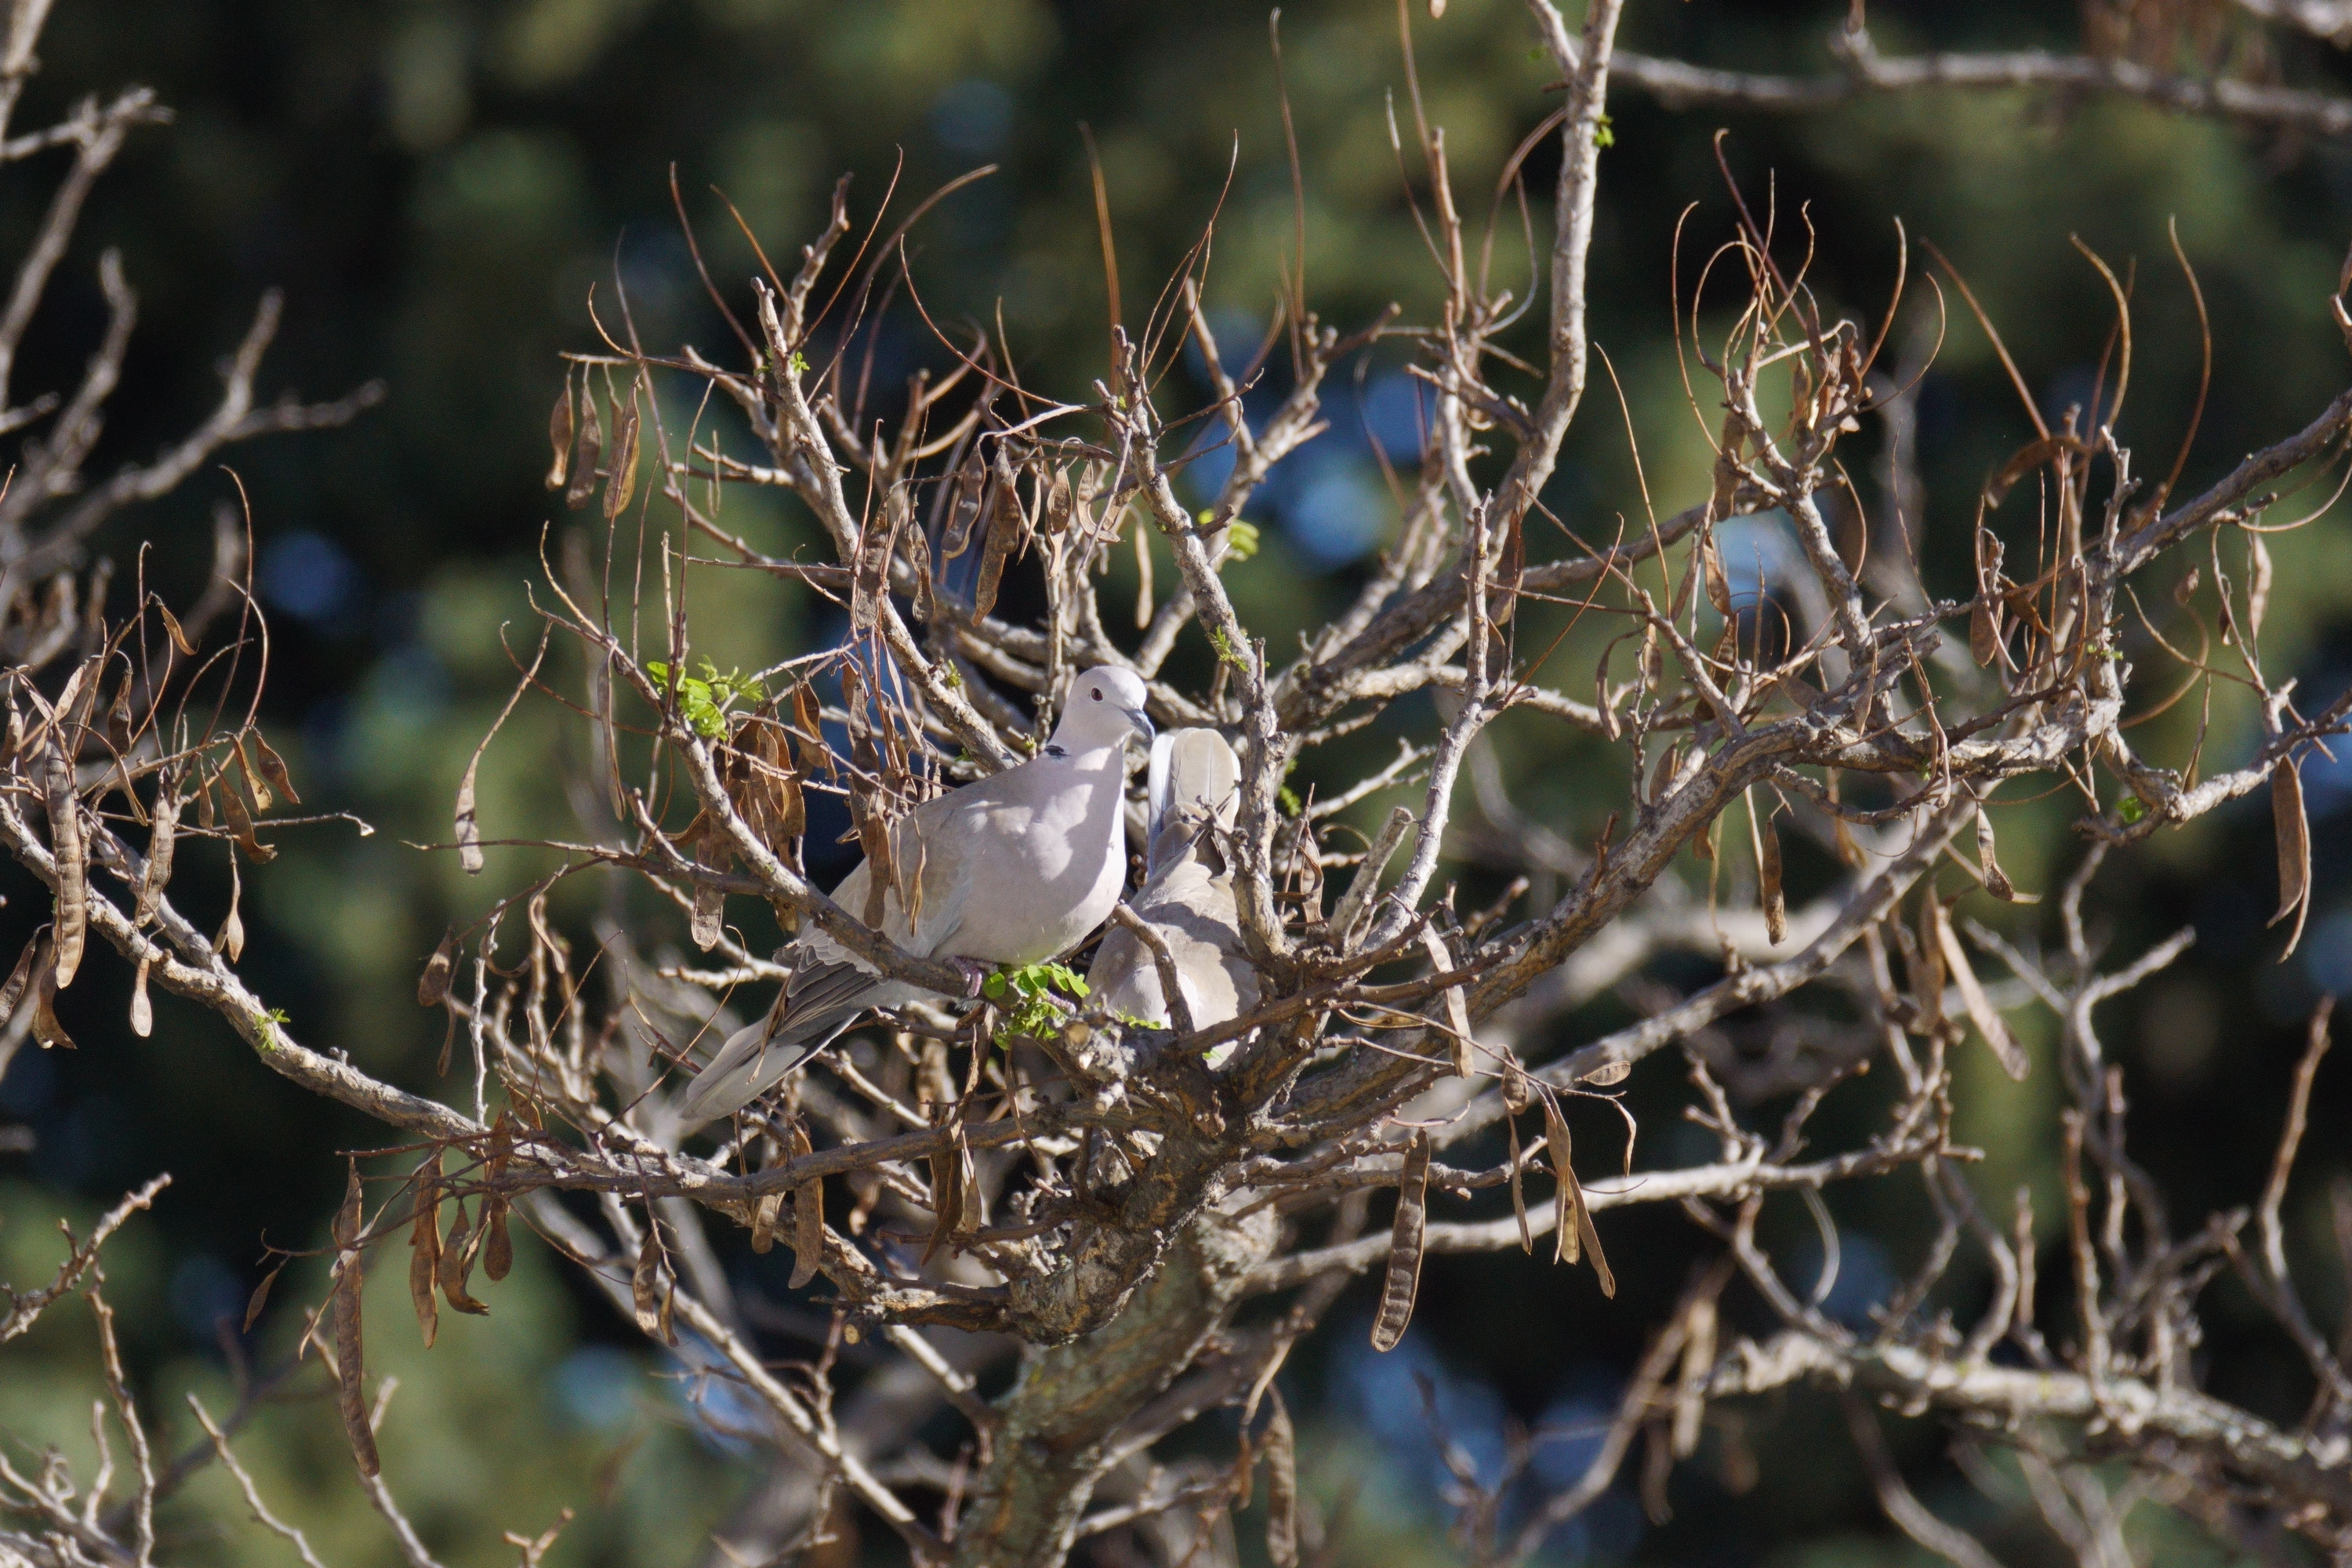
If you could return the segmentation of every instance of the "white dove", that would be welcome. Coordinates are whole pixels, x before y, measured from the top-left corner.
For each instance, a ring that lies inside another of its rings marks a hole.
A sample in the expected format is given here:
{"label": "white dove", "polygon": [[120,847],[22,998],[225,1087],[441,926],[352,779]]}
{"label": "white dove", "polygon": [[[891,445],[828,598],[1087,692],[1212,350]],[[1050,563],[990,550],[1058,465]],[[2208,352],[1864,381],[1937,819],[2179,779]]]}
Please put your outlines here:
{"label": "white dove", "polygon": [[[1125,669],[1099,666],[1076,679],[1051,742],[1031,760],[922,804],[894,826],[892,846],[898,874],[886,890],[880,931],[910,954],[951,961],[977,984],[987,967],[1034,964],[1072,948],[1109,915],[1124,886],[1123,784],[1127,738],[1153,739],[1142,680]],[[778,955],[793,971],[765,1018],[734,1034],[688,1087],[679,1110],[688,1127],[730,1114],[776,1084],[870,1009],[893,1007],[930,993],[881,974],[814,925]],[[831,894],[854,917],[866,909],[871,868],[862,861]],[[909,882],[915,892],[911,910],[901,900]]]}
{"label": "white dove", "polygon": [[[1146,883],[1130,902],[1135,911],[1167,944],[1195,1028],[1225,1022],[1257,1005],[1258,977],[1244,951],[1232,876],[1216,828],[1231,829],[1238,809],[1239,761],[1231,746],[1214,730],[1188,729],[1163,735],[1153,745],[1150,774],[1149,868]],[[1089,973],[1089,988],[1110,1008],[1164,1026],[1170,1016],[1154,955],[1137,933],[1116,925],[1104,937]],[[1234,1047],[1228,1044],[1208,1053],[1209,1066],[1218,1067]]]}

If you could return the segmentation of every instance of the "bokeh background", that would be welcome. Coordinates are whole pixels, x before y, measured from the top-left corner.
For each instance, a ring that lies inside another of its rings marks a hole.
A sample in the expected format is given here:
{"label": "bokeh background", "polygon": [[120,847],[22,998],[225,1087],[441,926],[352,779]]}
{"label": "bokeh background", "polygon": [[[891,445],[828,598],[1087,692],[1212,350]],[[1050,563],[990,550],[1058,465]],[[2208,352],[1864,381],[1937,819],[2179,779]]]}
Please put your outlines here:
{"label": "bokeh background", "polygon": [[[1080,122],[1100,146],[1128,314],[1139,317],[1224,195],[1206,296],[1229,350],[1264,331],[1295,224],[1264,8],[1221,0],[58,0],[27,116],[130,80],[154,84],[178,121],[138,135],[92,200],[22,377],[70,375],[97,335],[96,254],[121,248],[142,321],[99,467],[154,448],[209,406],[215,366],[267,286],[288,294],[262,388],[327,396],[381,375],[388,400],[349,429],[241,448],[275,652],[265,716],[310,805],[357,812],[380,830],[305,829],[244,887],[252,980],[307,1038],[400,1081],[430,1086],[442,1030],[410,1000],[416,970],[448,921],[488,900],[439,854],[456,778],[507,689],[543,531],[564,521],[540,484],[560,351],[587,349],[624,293],[647,346],[734,347],[697,279],[670,195],[671,170],[713,276],[740,309],[755,259],[713,186],[784,267],[845,171],[862,222],[898,172],[897,208],[977,163],[1001,171],[942,203],[909,241],[915,281],[938,321],[1003,321],[1027,381],[1077,395],[1104,367],[1105,291]],[[1625,395],[1598,375],[1548,502],[1596,532],[1703,498],[1707,463],[1669,336],[1673,225],[1693,202],[1693,255],[1728,233],[1713,132],[1751,195],[1818,237],[1812,277],[1832,308],[1864,317],[1885,308],[1901,222],[1964,270],[2050,412],[2086,398],[2110,315],[2071,234],[2136,271],[2137,359],[2124,437],[2160,473],[2189,419],[2200,348],[2167,225],[2195,266],[2213,320],[2213,391],[2184,484],[2305,423],[2352,372],[2326,308],[2352,226],[2352,153],[2109,101],[1940,95],[1791,119],[1667,111],[1620,89],[1592,260],[1595,331]],[[238,1372],[282,1360],[320,1282],[298,1263],[249,1334],[237,1329],[269,1244],[314,1245],[368,1126],[278,1080],[209,1018],[159,999],[155,1038],[135,1047],[121,1021],[122,978],[103,957],[60,1005],[79,1052],[17,1051],[0,1078],[0,1126],[26,1129],[30,1149],[0,1155],[0,1279],[30,1283],[56,1255],[55,1216],[79,1222],[158,1170],[175,1184],[108,1256],[135,1370],[175,1446],[187,1389],[224,1408]],[[669,1368],[528,1241],[486,1320],[444,1318],[438,1348],[421,1352],[385,1268],[370,1357],[403,1381],[383,1440],[388,1471],[451,1563],[505,1561],[499,1535],[579,1511],[557,1561],[661,1567],[702,1560],[707,1532],[760,1478],[745,1451],[698,1425]],[[1538,1475],[1570,1476],[1698,1245],[1675,1215],[1629,1213],[1603,1224],[1624,1292],[1513,1256],[1433,1265],[1406,1346],[1374,1357],[1354,1298],[1285,1375],[1305,1416],[1308,1489],[1346,1518],[1339,1563],[1446,1562],[1441,1472],[1415,1378],[1426,1378],[1454,1440],[1491,1468],[1517,1426],[1545,1430]],[[2352,752],[2310,762],[2318,895],[2301,953],[2279,963],[2267,809],[2252,798],[2109,868],[2095,896],[2103,940],[2123,955],[2193,922],[2189,958],[2104,1019],[2132,1089],[2139,1152],[2172,1186],[2179,1226],[2257,1195],[2305,1012],[2319,991],[2352,989]],[[1675,1478],[1672,1521],[1647,1521],[1628,1482],[1550,1544],[1548,1562],[1848,1565],[1923,1561],[1880,1521],[1832,1405],[1795,1395],[1757,1406]],[[1303,163],[1308,294],[1342,328],[1438,298],[1386,129],[1403,62],[1387,0],[1296,0],[1281,27]],[[1416,404],[1394,361],[1376,354],[1335,381],[1331,433],[1285,465],[1258,509],[1266,548],[1233,575],[1244,614],[1277,647],[1344,593],[1395,521],[1375,449],[1410,456]],[[1421,84],[1471,213],[1483,216],[1500,163],[1553,101],[1513,0],[1454,0],[1443,22],[1415,21]],[[1978,485],[2031,431],[1979,331],[1956,318],[1918,402],[1931,582],[1956,588]],[[268,1493],[337,1563],[393,1562],[315,1383],[294,1382],[241,1445]],[[2352,527],[2339,515],[2278,539],[2268,668],[2297,674],[2306,712],[2352,680]],[[1625,45],[1712,63],[1817,69],[1841,4],[1664,0],[1631,6]],[[1960,1124],[1990,1207],[2029,1184],[2046,1227],[2060,1216],[2048,1033],[2019,1014],[2043,1068],[2020,1087],[1964,1055]],[[86,1447],[93,1365],[87,1316],[63,1309],[0,1357],[0,1443]],[[1516,802],[1571,838],[1589,839],[1623,789],[1602,752],[1515,721],[1496,739]],[[2325,1196],[2351,1163],[2352,1068],[2330,1063],[2289,1213],[2308,1293],[2326,1325],[2346,1311]],[[2077,42],[2072,5],[1880,2],[1869,13],[1881,49]],[[1916,1187],[1895,1180],[1838,1195],[1850,1236],[1832,1309],[1860,1323],[1928,1235]],[[485,764],[482,818],[492,836],[568,830],[559,724],[527,709]],[[2290,1423],[2306,1394],[2293,1352],[2227,1282],[2208,1298],[2215,1387]],[[750,667],[833,637],[822,606],[753,586],[713,586],[699,602],[704,647]],[[1958,1484],[1932,1433],[1903,1430],[1902,1451],[1927,1500],[2017,1563],[2060,1560],[2046,1531]],[[227,476],[207,473],[100,542],[121,560],[151,539],[160,578],[198,571]],[[2079,853],[2066,800],[2021,798],[2000,815],[2004,860],[2021,887],[2053,889]],[[275,1562],[216,1475],[170,1515],[175,1561]],[[877,387],[946,357],[902,300],[872,332]],[[1664,1067],[1635,1080],[1650,1162],[1690,1157]],[[0,241],[15,255],[48,187],[20,165],[0,195]],[[790,509],[730,497],[731,521],[779,549],[810,537]],[[766,1274],[746,1272],[784,1356],[813,1317]],[[2133,1539],[2168,1563],[2223,1556],[2152,1510]],[[2287,76],[2352,89],[2343,56],[2283,41]],[[2223,693],[2204,763],[2244,756],[2249,715]],[[2195,701],[2147,731],[2160,761],[2186,757]],[[1825,1137],[1867,1125],[1872,1093],[1859,1085],[1817,1122]],[[1525,291],[1526,247],[1507,206],[1495,266]],[[1555,1026],[1564,1044],[1622,1021],[1607,998]],[[216,863],[184,874],[199,910],[226,903]],[[2048,910],[1969,908],[2023,936]],[[1530,161],[1538,235],[1556,153]],[[26,879],[8,874],[10,929],[29,921]],[[1831,874],[1799,850],[1799,892]]]}

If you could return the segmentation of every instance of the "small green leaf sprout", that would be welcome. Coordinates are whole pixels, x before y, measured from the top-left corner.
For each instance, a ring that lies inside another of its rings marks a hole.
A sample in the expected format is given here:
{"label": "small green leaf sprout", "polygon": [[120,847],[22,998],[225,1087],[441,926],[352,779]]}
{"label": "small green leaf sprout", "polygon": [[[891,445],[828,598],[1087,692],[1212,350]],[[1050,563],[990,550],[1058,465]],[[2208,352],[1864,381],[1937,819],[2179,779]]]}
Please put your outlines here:
{"label": "small green leaf sprout", "polygon": [[1058,1027],[1063,1015],[1051,998],[1055,990],[1080,1000],[1090,993],[1086,979],[1066,964],[1049,962],[998,971],[982,981],[982,995],[1004,1007],[1004,1019],[993,1037],[999,1047],[1008,1047],[1013,1037],[1023,1036],[1039,1037]]}
{"label": "small green leaf sprout", "polygon": [[[706,739],[718,739],[729,731],[728,712],[739,703],[756,704],[765,700],[767,694],[761,682],[733,668],[722,673],[707,658],[700,662],[701,677],[681,676],[676,681],[679,711],[695,731]],[[665,661],[648,661],[645,667],[657,690],[670,692],[673,671]]]}

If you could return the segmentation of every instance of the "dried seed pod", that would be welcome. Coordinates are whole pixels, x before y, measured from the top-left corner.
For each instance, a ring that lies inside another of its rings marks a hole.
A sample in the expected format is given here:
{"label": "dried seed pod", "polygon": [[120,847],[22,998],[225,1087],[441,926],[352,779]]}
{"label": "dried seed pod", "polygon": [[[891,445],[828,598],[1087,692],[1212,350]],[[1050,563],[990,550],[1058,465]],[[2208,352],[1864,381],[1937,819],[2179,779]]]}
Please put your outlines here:
{"label": "dried seed pod", "polygon": [[270,1269],[250,1295],[240,1331],[250,1333],[266,1306],[276,1279],[286,1265],[282,1259],[279,1264]]}
{"label": "dried seed pod", "polygon": [[55,736],[46,756],[46,800],[57,879],[55,931],[53,936],[55,984],[59,990],[70,985],[83,953],[88,918],[86,847],[73,766],[67,742]]}
{"label": "dried seed pod", "polygon": [[233,963],[240,961],[245,942],[245,931],[241,917],[241,877],[233,856],[230,862],[232,877],[232,890],[227,913],[215,939],[214,946]]}
{"label": "dried seed pod", "polygon": [[436,1147],[419,1168],[415,1185],[415,1206],[410,1239],[411,1254],[409,1285],[412,1302],[425,1348],[430,1349],[437,1337],[438,1303],[436,1292],[441,1253],[438,1215],[442,1151]]}
{"label": "dried seed pod", "polygon": [[231,746],[239,766],[240,776],[251,799],[257,816],[266,815],[272,807],[274,797],[268,784],[257,772],[247,752],[244,736],[232,737]]}
{"label": "dried seed pod", "polygon": [[1516,1111],[1506,1116],[1510,1177],[1508,1183],[1515,1217],[1524,1255],[1532,1256],[1532,1230],[1525,1197],[1523,1153]]}
{"label": "dried seed pod", "polygon": [[1547,1095],[1545,1101],[1548,1152],[1551,1157],[1558,1186],[1556,1200],[1556,1260],[1573,1264],[1588,1255],[1605,1297],[1614,1298],[1614,1276],[1607,1262],[1588,1205],[1573,1170],[1570,1131],[1555,1099]]}
{"label": "dried seed pod", "polygon": [[1267,1462],[1268,1509],[1266,1532],[1266,1555],[1273,1568],[1297,1568],[1300,1561],[1297,1539],[1297,1486],[1295,1430],[1279,1390],[1269,1392],[1274,1410],[1261,1440]]}
{"label": "dried seed pod", "polygon": [[1923,890],[1916,942],[1906,943],[1905,952],[1917,1018],[1916,1031],[1924,1037],[1933,1037],[1941,1032],[1944,1021],[1943,996],[1946,981],[1945,953],[1936,928],[1937,899],[1931,886]]}
{"label": "dried seed pod", "polygon": [[45,938],[37,959],[32,985],[34,1014],[30,1030],[37,1044],[44,1049],[57,1048],[76,1049],[76,1044],[57,1018],[54,1008],[57,993],[56,974],[52,944]]}
{"label": "dried seed pod", "polygon": [[[690,937],[700,951],[709,952],[722,938],[724,928],[724,890],[698,879],[693,884],[689,906]],[[724,829],[716,822],[709,822],[698,836],[694,857],[698,864],[722,875],[731,868],[733,856]]]}
{"label": "dried seed pod", "polygon": [[1706,1383],[1713,1370],[1717,1346],[1718,1320],[1717,1297],[1704,1293],[1692,1301],[1685,1318],[1685,1331],[1671,1431],[1671,1452],[1675,1458],[1686,1459],[1696,1453],[1705,1409]]}
{"label": "dried seed pod", "polygon": [[256,729],[250,735],[262,773],[271,787],[291,805],[300,805],[300,797],[291,783],[289,773],[283,760],[269,744],[259,730]]}
{"label": "dried seed pod", "polygon": [[2272,789],[2280,897],[2279,910],[2266,924],[2274,927],[2293,913],[2296,921],[2281,962],[2295,951],[2307,915],[2311,884],[2311,851],[2308,821],[2298,767],[2291,753],[2281,758],[2273,771]]}
{"label": "dried seed pod", "polygon": [[628,402],[617,405],[613,411],[613,477],[604,481],[604,521],[610,522],[627,508],[630,497],[637,493],[637,467],[638,432],[636,387],[630,386]]}
{"label": "dried seed pod", "polygon": [[333,1221],[332,1235],[339,1252],[337,1278],[331,1303],[339,1408],[362,1475],[373,1478],[381,1471],[364,1391],[362,1305],[363,1254],[358,1247],[362,1216],[362,1191],[355,1163],[350,1167],[345,1197]]}
{"label": "dried seed pod", "polygon": [[1055,470],[1047,486],[1044,503],[1042,527],[1047,536],[1058,536],[1067,531],[1075,512],[1073,491],[1066,468]]}
{"label": "dried seed pod", "polygon": [[486,1201],[487,1210],[483,1224],[485,1238],[481,1248],[485,1275],[494,1283],[504,1279],[511,1269],[512,1247],[508,1224],[509,1202],[502,1194],[491,1194]]}
{"label": "dried seed pod", "polygon": [[1544,1103],[1547,1151],[1556,1179],[1555,1218],[1555,1261],[1572,1265],[1581,1260],[1581,1235],[1574,1215],[1581,1194],[1573,1176],[1571,1136],[1555,1100],[1548,1095]]}
{"label": "dried seed pod", "polygon": [[[1475,1075],[1474,1040],[1463,986],[1454,985],[1444,988],[1443,998],[1454,1069],[1457,1078],[1469,1079]],[[1443,937],[1433,929],[1424,925],[1420,939],[1436,973],[1450,973],[1456,964]]]}
{"label": "dried seed pod", "polygon": [[231,834],[240,852],[254,864],[266,863],[275,858],[277,848],[258,842],[253,821],[239,793],[222,776],[217,780],[222,808]]}
{"label": "dried seed pod", "polygon": [[129,1011],[129,1022],[134,1035],[142,1038],[151,1037],[152,1030],[152,1011],[148,987],[152,959],[142,955],[136,967],[133,990]]}
{"label": "dried seed pod", "polygon": [[1010,467],[1000,463],[982,557],[973,590],[973,615],[976,619],[987,616],[994,606],[1005,565],[1027,529],[1027,520],[1018,500]]}
{"label": "dried seed pod", "polygon": [[633,1311],[637,1327],[648,1337],[674,1344],[674,1341],[666,1331],[669,1311],[664,1290],[663,1250],[658,1233],[658,1226],[649,1214],[646,1232],[632,1274],[631,1285]]}
{"label": "dried seed pod", "polygon": [[[823,1260],[824,1229],[823,1213],[823,1184],[819,1178],[796,1184],[793,1190],[793,1226],[792,1244],[796,1259],[788,1287],[796,1289],[803,1289],[815,1278]],[[797,1158],[814,1152],[805,1127],[795,1118],[791,1129],[791,1157]]]}
{"label": "dried seed pod", "polygon": [[549,430],[552,458],[544,486],[551,491],[562,490],[565,486],[574,436],[575,416],[574,395],[572,379],[567,372],[562,390],[551,413]]}
{"label": "dried seed pod", "polygon": [[2029,1059],[2009,1033],[1998,1011],[1991,1005],[1953,928],[1946,905],[1930,897],[1936,942],[1955,988],[1959,992],[1966,1011],[2011,1079],[2023,1080],[2031,1068]]}
{"label": "dried seed pod", "polygon": [[24,998],[46,944],[46,936],[37,934],[26,942],[4,984],[0,984],[0,1026],[11,1022]]}
{"label": "dried seed pod", "polygon": [[1702,531],[1699,546],[1707,600],[1717,614],[1729,620],[1733,617],[1733,604],[1727,578],[1714,530],[1711,526]]}
{"label": "dried seed pod", "polygon": [[1426,1194],[1431,1151],[1426,1129],[1415,1129],[1404,1154],[1383,1291],[1370,1342],[1376,1352],[1391,1351],[1400,1342],[1412,1317],[1423,1258],[1426,1213]]}
{"label": "dried seed pod", "polygon": [[2273,570],[2272,559],[2261,535],[2250,532],[2247,536],[2249,542],[2249,574],[2246,635],[2250,643],[2259,638],[2273,584]]}
{"label": "dried seed pod", "polygon": [[778,1192],[762,1195],[754,1206],[751,1242],[753,1253],[764,1255],[772,1248],[775,1226],[782,1214],[784,1194]]}
{"label": "dried seed pod", "polygon": [[1976,842],[1984,887],[1990,895],[2004,901],[2013,901],[2016,897],[2014,887],[1998,862],[1995,835],[1986,808],[1980,802],[1976,816]]}
{"label": "dried seed pod", "polygon": [[1969,639],[1971,658],[1979,667],[1990,667],[1999,658],[2001,644],[2000,625],[1996,600],[1980,596],[1970,609]]}
{"label": "dried seed pod", "polygon": [[184,657],[194,657],[196,650],[170,608],[158,600],[155,606],[173,647]]}
{"label": "dried seed pod", "polygon": [[1778,946],[1787,936],[1787,922],[1780,847],[1777,828],[1768,814],[1758,810],[1752,790],[1748,800],[1751,840],[1758,867],[1760,900],[1766,921],[1769,943]]}
{"label": "dried seed pod", "polygon": [[454,958],[458,932],[454,926],[448,930],[430,958],[419,980],[415,999],[420,1006],[429,1008],[441,1007],[450,992],[454,971]]}
{"label": "dried seed pod", "polygon": [[471,1230],[463,1200],[453,1200],[453,1222],[439,1256],[439,1281],[444,1298],[454,1310],[472,1315],[488,1315],[488,1307],[468,1294],[467,1282],[481,1237]]}
{"label": "dried seed pod", "polygon": [[567,507],[577,508],[585,503],[594,488],[602,446],[602,430],[597,400],[593,391],[587,388],[583,378],[578,436],[564,498]]}

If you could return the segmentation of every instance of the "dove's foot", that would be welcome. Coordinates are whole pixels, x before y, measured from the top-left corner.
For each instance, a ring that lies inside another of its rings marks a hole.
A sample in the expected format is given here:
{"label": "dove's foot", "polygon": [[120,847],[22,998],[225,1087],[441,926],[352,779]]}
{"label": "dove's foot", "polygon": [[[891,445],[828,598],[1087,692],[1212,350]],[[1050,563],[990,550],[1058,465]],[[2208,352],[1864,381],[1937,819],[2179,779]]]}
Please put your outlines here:
{"label": "dove's foot", "polygon": [[948,961],[964,979],[962,996],[969,998],[976,998],[981,995],[983,984],[992,972],[992,966],[975,961],[959,957],[950,957]]}

